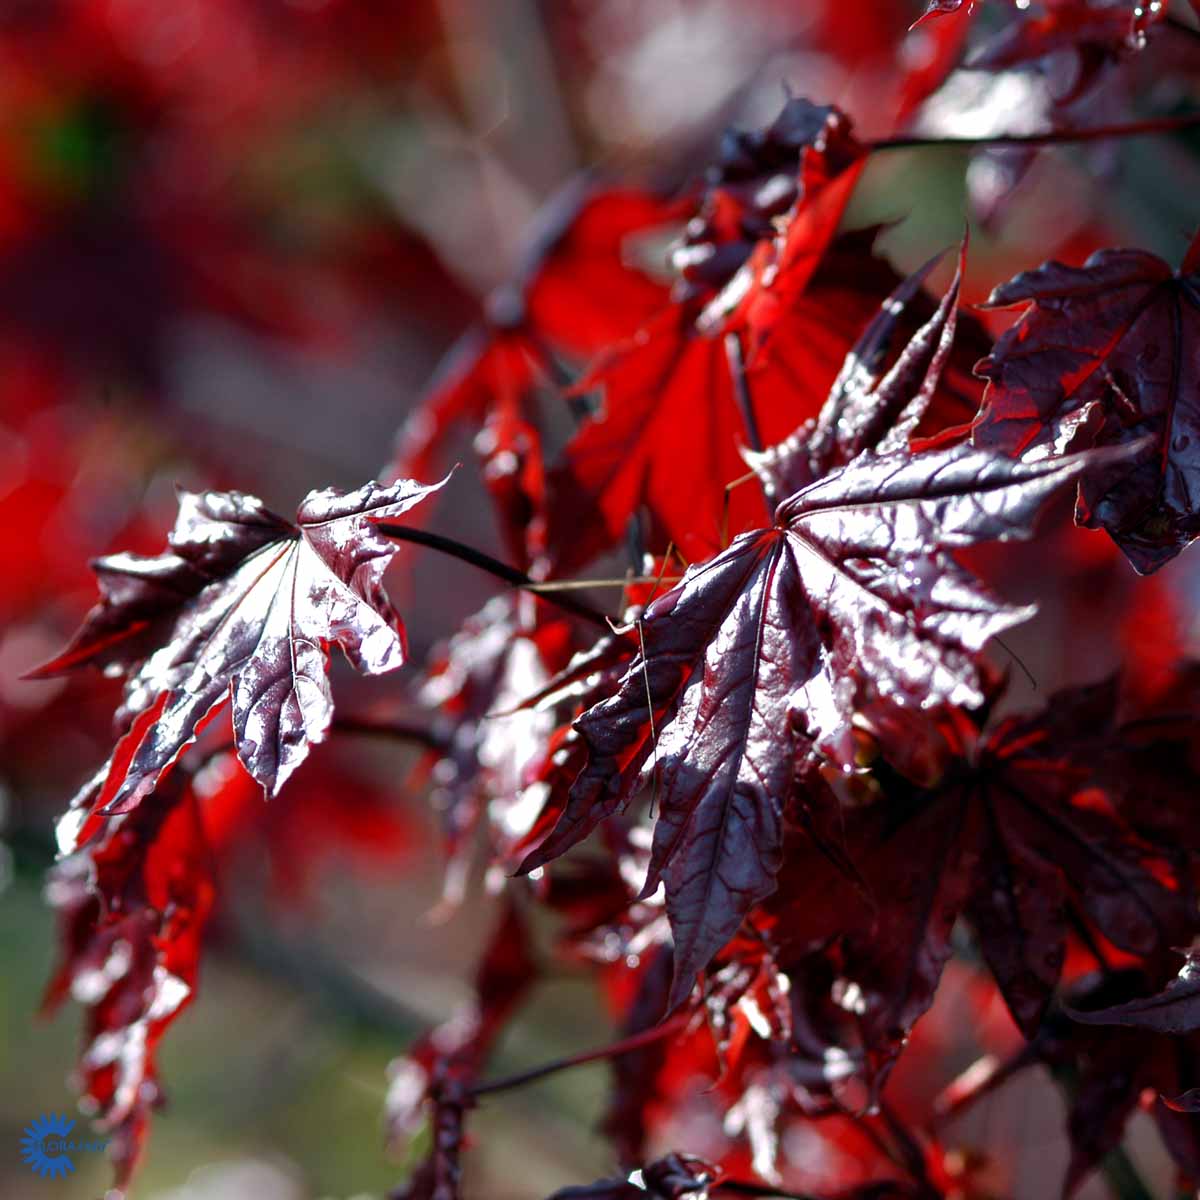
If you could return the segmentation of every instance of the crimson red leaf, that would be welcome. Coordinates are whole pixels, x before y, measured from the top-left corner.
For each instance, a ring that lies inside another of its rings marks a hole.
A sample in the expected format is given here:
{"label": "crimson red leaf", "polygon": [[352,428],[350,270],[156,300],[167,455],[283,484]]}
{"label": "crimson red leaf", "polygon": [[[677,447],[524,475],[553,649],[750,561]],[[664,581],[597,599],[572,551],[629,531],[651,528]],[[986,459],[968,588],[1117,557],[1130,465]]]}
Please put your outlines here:
{"label": "crimson red leaf", "polygon": [[540,358],[521,331],[502,328],[495,332],[480,328],[466,333],[444,357],[424,399],[401,428],[395,455],[395,475],[406,477],[424,477],[436,472],[446,442],[455,428],[461,424],[478,428],[495,405],[519,412],[522,399],[538,382]]}
{"label": "crimson red leaf", "polygon": [[995,289],[990,306],[1032,305],[979,369],[991,381],[973,437],[977,445],[1016,454],[1063,445],[1083,435],[1100,445],[1126,444],[1151,434],[1155,445],[1138,459],[1085,480],[1081,486],[1079,521],[1107,529],[1138,571],[1146,574],[1164,565],[1200,532],[1200,413],[1192,399],[1200,389],[1200,276],[1192,266],[1177,274],[1160,259],[1144,251],[1108,249],[1093,255],[1081,269],[1050,262]]}
{"label": "crimson red leaf", "polygon": [[[789,96],[776,118],[761,129],[727,129],[717,162],[710,168],[700,210],[688,224],[671,260],[680,276],[679,299],[704,301],[708,308],[698,324],[706,334],[723,327],[726,316],[739,311],[743,318],[748,315],[741,302],[755,296],[786,312],[787,303],[801,293],[831,239],[850,193],[841,187],[828,203],[823,193],[864,158],[864,147],[854,138],[848,116],[833,105],[818,105],[802,97]],[[775,306],[761,294],[769,279],[785,286],[785,304]],[[798,221],[804,227],[793,237],[788,236]]]}
{"label": "crimson red leaf", "polygon": [[954,280],[937,310],[915,334],[885,374],[904,317],[921,292],[922,284],[942,256],[936,256],[895,288],[854,345],[817,420],[796,431],[790,438],[761,452],[746,450],[742,455],[776,495],[790,495],[832,469],[844,465],[864,449],[903,450],[931,404],[951,352],[957,327],[958,305],[966,248],[964,239]]}
{"label": "crimson red leaf", "polygon": [[[702,333],[736,332],[745,334],[751,363],[775,334],[810,282],[839,225],[866,160],[865,156],[841,171],[834,179],[816,188],[812,179],[801,193],[804,202],[787,215],[775,219],[782,230],[772,238],[764,238],[758,242],[748,260],[698,317],[697,326]],[[822,154],[826,135],[825,130],[812,148]]]}
{"label": "crimson red leaf", "polygon": [[139,1161],[151,1111],[163,1102],[154,1058],[162,1034],[192,1000],[197,982],[202,935],[214,897],[211,860],[196,798],[188,782],[177,778],[159,792],[158,803],[112,821],[99,839],[57,864],[49,879],[47,895],[62,919],[63,959],[47,991],[46,1007],[52,1009],[69,995],[87,1009],[79,1078],[84,1098],[111,1137],[117,1188],[126,1187]]}
{"label": "crimson red leaf", "polygon": [[[677,302],[659,313],[623,344],[607,349],[573,392],[603,391],[603,408],[568,445],[562,468],[552,476],[549,540],[557,570],[570,573],[619,539],[640,504],[648,507],[663,536],[692,558],[709,553],[724,540],[725,486],[743,474],[737,452],[745,431],[726,357],[725,334],[744,335],[753,361],[766,341],[785,343],[771,369],[757,372],[752,386],[754,418],[766,440],[777,441],[816,408],[851,340],[833,332],[845,316],[854,332],[866,318],[868,277],[847,271],[827,275],[825,296],[812,295],[864,155],[845,115],[837,109],[790,96],[775,120],[759,130],[728,130],[698,211],[673,252]],[[731,496],[729,528],[737,532],[757,523],[744,493]]]}
{"label": "crimson red leaf", "polygon": [[[604,355],[576,390],[601,389],[602,410],[581,427],[548,477],[550,540],[558,571],[569,574],[623,537],[630,518],[645,505],[665,545],[670,540],[691,560],[712,554],[733,534],[762,524],[763,506],[753,487],[724,488],[747,473],[739,449],[747,443],[723,338],[696,334],[691,307],[679,304],[665,311],[632,340]],[[805,290],[781,317],[773,337],[746,374],[750,400],[764,445],[782,441],[807,418],[815,417],[864,325],[875,316],[880,300],[900,282],[894,272],[871,252],[871,234],[843,236],[834,242]],[[975,398],[945,391],[952,419],[967,421],[975,412]],[[900,326],[910,336],[929,310],[919,311],[924,299],[912,302]]]}
{"label": "crimson red leaf", "polygon": [[425,399],[404,424],[395,457],[397,475],[423,477],[433,473],[452,430],[459,425],[478,427],[498,405],[514,410],[546,373],[551,352],[575,360],[591,358],[606,346],[627,337],[668,302],[666,283],[655,277],[651,252],[639,266],[636,243],[682,217],[678,207],[633,189],[599,189],[583,175],[549,202],[534,224],[520,280],[489,298],[486,324],[464,336],[443,361]]}
{"label": "crimson red leaf", "polygon": [[961,12],[966,4],[966,13],[970,14],[975,6],[975,0],[929,0],[926,9],[910,28],[914,29],[925,22],[932,19]]}
{"label": "crimson red leaf", "polygon": [[597,188],[594,180],[584,175],[548,205],[536,228],[521,287],[528,324],[538,337],[576,361],[593,356],[603,347],[630,335],[638,326],[665,305],[668,292],[665,255],[667,237],[685,218],[685,205],[630,188]]}
{"label": "crimson red leaf", "polygon": [[[239,759],[268,793],[275,794],[308,753],[309,745],[325,738],[334,710],[327,680],[328,645],[337,643],[357,670],[373,675],[397,668],[405,658],[404,631],[383,590],[382,575],[397,544],[373,531],[372,520],[397,517],[442,486],[402,481],[386,488],[373,483],[347,495],[333,488],[308,494],[293,525],[268,511],[259,500],[239,493],[181,493],[179,515],[166,553],[155,558],[119,554],[96,563],[103,595],[65,652],[40,670],[43,676],[90,663],[128,672],[120,723],[128,729],[142,715],[158,709],[127,760],[112,760],[99,789],[110,812],[134,808],[150,791],[216,707],[230,697]],[[92,784],[74,807],[78,813],[97,785]]]}

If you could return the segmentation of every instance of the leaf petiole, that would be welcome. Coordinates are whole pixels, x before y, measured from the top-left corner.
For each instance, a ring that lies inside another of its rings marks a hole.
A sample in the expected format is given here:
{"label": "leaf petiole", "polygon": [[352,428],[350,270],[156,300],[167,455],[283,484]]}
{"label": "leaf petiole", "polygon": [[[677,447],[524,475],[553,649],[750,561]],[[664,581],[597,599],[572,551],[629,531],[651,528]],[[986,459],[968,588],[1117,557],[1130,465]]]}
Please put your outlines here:
{"label": "leaf petiole", "polygon": [[[481,551],[452,539],[424,530],[396,523],[381,521],[374,523],[379,532],[392,539],[406,541],[425,546],[472,565],[515,587],[537,590],[539,586],[538,582],[525,573]],[[569,595],[549,592],[545,598],[561,609],[609,632],[610,626],[609,618],[595,609]]]}

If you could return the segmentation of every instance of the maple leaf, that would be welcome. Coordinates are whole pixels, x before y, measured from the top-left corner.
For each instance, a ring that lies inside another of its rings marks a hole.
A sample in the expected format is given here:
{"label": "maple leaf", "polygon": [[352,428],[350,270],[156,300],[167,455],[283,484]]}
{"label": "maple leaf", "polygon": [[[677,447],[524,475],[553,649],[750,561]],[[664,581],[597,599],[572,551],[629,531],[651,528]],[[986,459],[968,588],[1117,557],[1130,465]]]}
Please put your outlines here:
{"label": "maple leaf", "polygon": [[519,278],[489,298],[484,323],[464,336],[447,354],[423,400],[402,427],[395,456],[395,473],[416,478],[432,473],[455,426],[480,426],[496,407],[519,412],[526,397],[549,376],[553,380],[552,358],[586,359],[631,334],[669,300],[666,283],[654,278],[649,254],[646,270],[638,266],[637,242],[680,219],[678,207],[632,189],[600,188],[585,174],[570,182],[539,214],[531,229]]}
{"label": "maple leaf", "polygon": [[[879,264],[857,238],[844,243],[845,255],[836,263],[830,246],[863,158],[844,113],[791,96],[775,120],[761,130],[729,130],[701,203],[671,257],[677,277],[673,302],[620,344],[608,347],[571,391],[577,397],[601,392],[600,408],[578,431],[549,477],[549,546],[556,571],[569,574],[618,540],[640,505],[646,505],[664,537],[694,558],[721,544],[726,486],[743,473],[737,451],[745,432],[725,335],[745,336],[753,360],[764,359],[751,381],[753,418],[766,441],[777,441],[816,409],[862,324],[895,279]],[[730,529],[751,528],[754,499],[735,493],[729,498]],[[777,350],[769,365],[759,352],[767,345]]]}
{"label": "maple leaf", "polygon": [[401,427],[390,477],[425,477],[439,467],[456,428],[476,429],[475,446],[513,558],[524,566],[537,567],[546,551],[543,421],[538,401],[545,392],[555,396],[572,376],[567,366],[591,358],[607,346],[630,336],[669,301],[664,268],[655,270],[653,244],[661,229],[677,224],[683,209],[635,189],[599,188],[589,175],[580,175],[546,205],[533,226],[519,278],[489,297],[483,322],[461,338],[444,359],[424,398]]}
{"label": "maple leaf", "polygon": [[515,415],[523,411],[525,398],[537,385],[542,376],[539,357],[519,330],[476,328],[463,335],[442,360],[423,400],[400,429],[395,455],[395,475],[403,477],[423,477],[434,472],[454,428],[461,424],[479,428],[495,406]]}
{"label": "maple leaf", "polygon": [[1054,97],[1055,106],[1062,108],[1081,98],[1095,85],[1106,68],[1145,46],[1150,27],[1166,17],[1166,5],[1096,6],[1076,0],[1068,0],[1051,8],[1043,16],[1018,22],[995,37],[967,62],[967,69],[997,72],[1046,60],[1057,54],[1073,55],[1073,70],[1064,91]]}
{"label": "maple leaf", "polygon": [[[1017,25],[1015,34],[1004,38],[1006,45],[1027,48],[1019,58],[1040,56],[1059,48],[1067,47],[1103,29],[1106,43],[1115,43],[1114,32],[1128,45],[1137,46],[1149,27],[1166,16],[1167,2],[1147,4],[1136,1],[1123,9],[1120,4],[1093,6],[1085,0],[1054,0],[1046,16]],[[910,28],[915,28],[928,20],[958,14],[971,15],[979,0],[929,0],[926,10]],[[1198,0],[1189,0],[1194,10],[1200,14]],[[983,65],[972,60],[971,67]],[[1022,10],[1028,4],[1017,4]]]}
{"label": "maple leaf", "polygon": [[[741,449],[746,441],[725,339],[695,333],[687,306],[675,306],[595,365],[576,390],[602,389],[602,411],[583,424],[548,477],[548,538],[558,573],[569,573],[621,539],[631,517],[645,505],[664,546],[671,541],[691,560],[709,555],[726,543],[723,532],[738,533],[762,524],[762,499],[745,485],[726,493],[725,486],[746,474]],[[901,282],[893,270],[870,251],[875,231],[840,236],[833,242],[803,293],[792,304],[745,378],[759,434],[767,446],[787,438],[803,420],[816,415],[864,326],[876,315],[880,300]],[[952,421],[971,419],[978,403],[968,370],[947,370],[938,398],[940,415]],[[899,320],[900,336],[911,336],[933,307],[924,296],[913,295]],[[972,364],[989,345],[971,326]]]}
{"label": "maple leaf", "polygon": [[[1200,1144],[1194,1118],[1200,1074],[1200,1041],[1195,1034],[1169,1034],[1152,1020],[1142,1023],[1150,1008],[1143,1008],[1148,979],[1145,970],[1130,966],[1083,976],[1066,991],[1062,1006],[1034,1040],[1019,1065],[1042,1061],[1066,1083],[1069,1097],[1067,1127],[1072,1152],[1062,1193],[1069,1197],[1120,1142],[1129,1119],[1140,1104],[1153,1117],[1164,1146],[1185,1179],[1200,1179]],[[1191,989],[1189,980],[1175,981],[1185,992]],[[1107,1024],[1107,1015],[1118,1019]]]}
{"label": "maple leaf", "polygon": [[684,244],[676,253],[684,261],[683,278],[716,282],[715,268],[730,262],[740,243],[728,241],[729,207],[741,208],[737,229],[742,238],[754,238],[745,261],[707,304],[695,322],[700,333],[744,333],[748,360],[752,363],[807,287],[838,227],[867,159],[865,148],[854,138],[848,117],[833,106],[819,106],[799,98],[790,98],[774,123],[761,132],[732,133],[706,203],[709,220],[697,233],[690,224]]}
{"label": "maple leaf", "polygon": [[[724,135],[717,161],[710,167],[700,205],[670,257],[679,279],[674,293],[679,300],[701,299],[719,315],[733,310],[758,272],[744,273],[744,267],[795,221],[808,213],[830,184],[862,159],[865,149],[853,136],[851,120],[834,105],[819,105],[805,98],[789,95],[775,119],[760,129],[728,129]],[[849,194],[845,194],[821,215],[802,242],[811,248],[829,243]],[[820,254],[805,256],[797,268],[805,277],[810,276]],[[701,322],[707,330],[716,322],[712,314]]]}
{"label": "maple leaf", "polygon": [[[849,461],[831,468],[777,506],[773,527],[740,535],[727,550],[689,569],[680,584],[650,605],[638,624],[640,651],[612,694],[574,722],[589,752],[553,834],[521,864],[524,872],[543,865],[581,840],[632,796],[651,757],[660,808],[643,896],[664,882],[675,945],[674,1007],[686,997],[697,974],[736,930],[751,906],[772,892],[780,863],[783,803],[792,791],[795,757],[814,752],[849,770],[855,765],[854,717],[869,708],[979,706],[985,701],[976,656],[990,637],[1029,617],[1031,610],[1009,607],[987,594],[949,551],[981,542],[1028,536],[1034,516],[1048,496],[1096,463],[1087,454],[1025,464],[963,445],[911,455],[906,437],[932,390],[920,372],[905,372],[915,393],[910,409],[890,389],[868,394],[850,421],[863,433]],[[843,411],[845,397],[835,391],[826,414]],[[901,448],[890,445],[891,427]]]}
{"label": "maple leaf", "polygon": [[399,667],[406,657],[403,629],[383,590],[382,577],[396,544],[373,530],[373,520],[397,517],[443,486],[402,481],[387,487],[372,483],[348,494],[335,489],[311,492],[299,507],[295,525],[273,514],[258,499],[236,492],[181,493],[179,514],[165,553],[155,558],[121,553],[95,563],[103,595],[65,651],[34,674],[40,678],[90,664],[128,674],[118,724],[125,732],[123,747],[74,801],[71,811],[81,826],[89,811],[121,812],[137,807],[218,706],[230,699],[238,757],[267,793],[274,795],[328,729],[334,711],[327,678],[329,644],[336,643],[360,672],[378,674]]}
{"label": "maple leaf", "polygon": [[556,720],[552,712],[535,710],[530,701],[542,693],[549,669],[563,665],[571,647],[571,626],[559,616],[547,616],[540,604],[528,597],[495,597],[436,652],[418,692],[418,700],[454,724],[445,750],[433,767],[433,805],[442,815],[448,861],[443,891],[443,903],[451,906],[461,900],[478,830],[486,829],[490,860],[508,866],[539,820],[551,789],[540,777],[550,755]]}
{"label": "maple leaf", "polygon": [[1066,1012],[1075,1020],[1085,1024],[1127,1026],[1172,1035],[1192,1034],[1200,1030],[1200,957],[1190,951],[1182,968],[1163,991],[1107,1007],[1086,1009],[1067,1007]]}
{"label": "maple leaf", "polygon": [[1108,531],[1140,574],[1157,570],[1200,533],[1200,416],[1191,398],[1200,390],[1200,239],[1196,239],[1178,273],[1154,255],[1138,250],[1106,249],[1095,254],[1079,269],[1051,261],[993,290],[990,307],[1031,305],[978,369],[990,382],[972,437],[976,445],[1017,455],[1048,451],[1088,438],[1095,445],[1129,444],[1150,434],[1153,443],[1133,462],[1123,463],[1082,481],[1076,520]]}
{"label": "maple leaf", "polygon": [[973,12],[977,0],[929,0],[926,9],[910,28],[914,29],[926,22],[935,18],[964,12],[969,15]]}
{"label": "maple leaf", "polygon": [[1083,914],[1113,944],[1132,954],[1163,952],[1194,932],[1193,896],[1185,864],[1177,848],[1141,839],[1121,812],[1139,792],[1105,747],[1122,744],[1115,680],[1104,684],[1057,693],[1037,716],[1005,720],[932,790],[894,787],[863,823],[870,833],[847,834],[850,850],[875,909],[857,930],[851,921],[843,974],[858,987],[857,1011],[867,1047],[882,1048],[884,1068],[917,1018],[929,1007],[951,948],[950,936],[958,916],[965,915],[1016,1023],[1028,1037],[1036,1033],[1062,972],[1069,924]]}

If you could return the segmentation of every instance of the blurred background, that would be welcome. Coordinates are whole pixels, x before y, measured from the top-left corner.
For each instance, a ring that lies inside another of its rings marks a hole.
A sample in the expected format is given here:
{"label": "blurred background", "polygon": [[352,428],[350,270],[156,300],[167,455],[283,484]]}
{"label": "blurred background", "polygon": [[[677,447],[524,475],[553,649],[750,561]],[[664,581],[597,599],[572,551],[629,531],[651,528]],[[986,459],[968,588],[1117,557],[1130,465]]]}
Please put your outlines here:
{"label": "blurred background", "polygon": [[[894,0],[116,0],[4,0],[0,5],[0,814],[0,1196],[99,1197],[109,1181],[100,1155],[78,1155],[75,1177],[42,1181],[18,1161],[20,1130],[40,1112],[75,1111],[69,1078],[78,1047],[77,1012],[35,1018],[54,955],[55,923],[41,896],[55,816],[107,752],[115,686],[92,679],[23,683],[18,676],[57,649],[95,597],[87,560],[115,548],[157,553],[173,518],[175,486],[246,489],[287,515],[310,487],[354,487],[384,470],[395,434],[446,349],[479,317],[485,296],[519,270],[525,229],[543,202],[580,171],[667,188],[698,178],[728,123],[755,125],[775,115],[786,90],[846,107],[865,136],[890,133],[890,114],[874,106],[882,85],[929,54],[926,32],[905,33],[921,6]],[[323,782],[242,814],[221,864],[221,897],[198,1000],[166,1038],[160,1062],[169,1097],[134,1194],[155,1200],[286,1200],[383,1194],[404,1169],[382,1151],[387,1062],[463,998],[491,909],[476,887],[448,921],[431,920],[442,889],[436,829],[403,747],[325,746]],[[1200,141],[1182,134],[1024,158],[945,149],[888,155],[870,165],[849,222],[893,221],[881,244],[902,272],[975,227],[966,300],[979,302],[995,283],[1052,255],[1078,262],[1099,245],[1133,243],[1178,261],[1200,214]],[[1194,647],[1200,572],[1193,550],[1145,586],[1155,622],[1117,628],[1130,576],[1102,538],[1078,539],[1060,518],[1050,541],[1005,559],[1005,592],[1042,602],[1043,614],[1012,641],[1043,687],[1095,677],[1119,661],[1130,638],[1151,654],[1166,628]],[[1195,35],[1167,29],[1145,53],[1089,88],[1082,110],[1055,79],[1077,63],[1038,62],[1018,72],[959,72],[918,116],[919,130],[961,136],[1043,128],[1052,119],[1112,120],[1184,110],[1200,101]],[[484,1106],[472,1126],[471,1195],[518,1200],[608,1173],[612,1155],[594,1129],[606,1076],[594,1066]],[[566,972],[543,987],[496,1057],[499,1072],[604,1042],[609,1023],[591,989]],[[417,659],[493,593],[486,578],[427,554],[390,578]],[[1058,1176],[1066,1150],[1037,1134],[1058,1113],[1052,1095],[985,1104],[979,1137],[1018,1147],[1016,1181]],[[494,550],[498,534],[470,467],[427,520],[440,531]],[[926,1035],[944,1042],[948,1078],[968,1060],[962,986],[948,985]],[[392,684],[335,673],[339,705],[367,705]],[[1070,587],[1043,588],[1045,554],[1068,555]],[[984,36],[1005,18],[999,4],[978,18]]]}

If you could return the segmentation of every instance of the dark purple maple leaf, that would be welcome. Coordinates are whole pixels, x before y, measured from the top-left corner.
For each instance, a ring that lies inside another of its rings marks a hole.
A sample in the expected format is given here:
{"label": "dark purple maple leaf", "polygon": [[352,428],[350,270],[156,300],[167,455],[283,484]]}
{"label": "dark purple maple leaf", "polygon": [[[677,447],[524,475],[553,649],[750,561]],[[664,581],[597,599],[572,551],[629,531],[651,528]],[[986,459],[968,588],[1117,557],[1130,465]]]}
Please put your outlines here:
{"label": "dark purple maple leaf", "polygon": [[1068,1015],[1082,1023],[1100,1025],[1119,1025],[1145,1029],[1164,1034],[1181,1035],[1194,1033],[1200,1030],[1200,956],[1190,951],[1177,977],[1162,991],[1146,997],[1138,998],[1104,1008],[1085,1009],[1067,1008]]}
{"label": "dark purple maple leaf", "polygon": [[[1062,1011],[1055,1011],[1015,1067],[1041,1061],[1069,1085],[1068,1134],[1072,1151],[1062,1195],[1070,1197],[1122,1138],[1129,1118],[1141,1104],[1153,1117],[1164,1146],[1185,1180],[1200,1177],[1200,1139],[1195,1120],[1195,1101],[1200,1088],[1200,1037],[1170,1033],[1149,1026],[1101,1023],[1104,1013],[1115,1014],[1139,1003],[1149,982],[1143,969],[1107,969],[1076,981],[1065,993]],[[1083,1024],[1093,1015],[1101,1020]]]}
{"label": "dark purple maple leaf", "polygon": [[1072,81],[1066,94],[1055,97],[1058,104],[1066,104],[1080,98],[1088,92],[1102,70],[1135,47],[1145,28],[1134,23],[1129,10],[1118,7],[1094,7],[1079,3],[1062,5],[1039,18],[1014,23],[989,42],[968,61],[971,70],[1002,71],[1037,62],[1055,54],[1072,53],[1076,60]]}
{"label": "dark purple maple leaf", "polygon": [[715,1166],[693,1156],[672,1153],[622,1178],[602,1180],[591,1185],[561,1189],[553,1194],[548,1200],[707,1200],[710,1186],[721,1174]]}
{"label": "dark purple maple leaf", "polygon": [[996,288],[988,301],[992,308],[1031,304],[1014,328],[1005,333],[980,369],[990,382],[973,437],[977,446],[1022,455],[1032,450],[1054,451],[1086,437],[1095,445],[1127,444],[1150,435],[1152,442],[1138,458],[1088,477],[1081,484],[1077,521],[1106,528],[1140,574],[1159,569],[1200,533],[1200,411],[1194,399],[1200,389],[1200,238],[1191,247],[1178,273],[1153,254],[1140,250],[1106,249],[1095,254],[1079,269],[1051,261]]}
{"label": "dark purple maple leaf", "polygon": [[[1096,36],[1097,30],[1104,30],[1111,48],[1115,48],[1118,39],[1133,48],[1139,48],[1147,29],[1165,16],[1168,2],[1144,4],[1138,0],[1128,5],[1091,4],[1088,0],[1053,0],[1046,15],[1035,19],[1026,19],[1016,27],[1016,34],[1004,39],[1006,45],[1029,46],[1026,57],[1048,53],[1057,48],[1068,47]],[[933,18],[973,11],[979,0],[928,0],[926,10],[914,23],[913,28]],[[1194,10],[1200,13],[1199,0],[1189,0]],[[1016,8],[1027,9],[1028,3],[1017,3]]]}
{"label": "dark purple maple leaf", "polygon": [[950,552],[983,541],[1029,536],[1034,517],[1047,497],[1097,461],[1085,455],[1023,463],[964,445],[912,455],[906,437],[933,389],[927,372],[910,371],[908,395],[873,388],[851,406],[836,387],[825,416],[834,411],[862,434],[843,466],[830,451],[812,457],[825,472],[777,506],[773,527],[743,534],[714,558],[690,568],[680,583],[649,606],[639,624],[640,650],[611,696],[590,708],[574,723],[589,751],[554,832],[521,866],[537,868],[575,845],[634,795],[652,759],[659,807],[644,897],[663,883],[676,947],[672,1006],[685,999],[696,976],[736,931],[751,907],[772,892],[780,864],[783,810],[793,790],[797,755],[816,753],[848,771],[855,767],[854,717],[876,708],[981,707],[986,700],[976,656],[990,637],[1027,618],[1031,613],[991,597]]}
{"label": "dark purple maple leaf", "polygon": [[133,808],[147,795],[217,707],[230,698],[238,755],[248,772],[273,795],[327,731],[334,711],[327,678],[329,645],[337,643],[357,670],[374,675],[400,667],[406,652],[402,626],[383,589],[382,576],[397,544],[373,530],[373,520],[395,518],[441,487],[405,480],[386,487],[373,483],[347,494],[335,489],[311,492],[300,506],[295,525],[268,511],[259,499],[235,492],[180,493],[180,511],[165,554],[155,557],[118,553],[95,563],[103,596],[64,652],[35,673],[45,677],[88,664],[127,674],[123,705],[116,719],[125,744],[73,802],[77,833],[88,811],[122,812]]}
{"label": "dark purple maple leaf", "polygon": [[950,935],[959,915],[966,917],[1015,1021],[1027,1036],[1035,1035],[1061,974],[1071,919],[1086,917],[1111,943],[1132,954],[1162,953],[1195,930],[1194,897],[1184,861],[1175,849],[1140,838],[1120,812],[1138,793],[1116,756],[1105,757],[1106,746],[1121,745],[1115,681],[1057,693],[1041,714],[1003,721],[987,738],[970,747],[935,789],[912,789],[894,780],[885,801],[848,825],[847,842],[874,908],[858,928],[849,921],[844,975],[857,985],[864,1042],[888,1063],[917,1018],[929,1007],[951,948]]}

